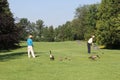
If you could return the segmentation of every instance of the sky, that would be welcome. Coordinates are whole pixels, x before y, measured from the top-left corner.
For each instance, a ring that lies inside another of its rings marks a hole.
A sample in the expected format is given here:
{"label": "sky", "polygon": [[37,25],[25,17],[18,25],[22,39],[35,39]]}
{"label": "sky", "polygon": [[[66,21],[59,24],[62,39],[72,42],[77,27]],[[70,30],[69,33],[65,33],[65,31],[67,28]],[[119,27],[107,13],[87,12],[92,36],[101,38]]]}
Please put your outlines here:
{"label": "sky", "polygon": [[41,20],[45,23],[43,24],[47,26],[51,26],[51,25],[55,27],[58,27],[56,26],[64,24],[68,21],[72,21],[74,19],[76,8],[79,8],[77,7],[85,5],[89,4],[92,4],[99,3],[102,1],[100,0],[8,0],[9,4],[9,7],[15,18],[16,17],[23,18],[27,18],[29,21],[34,22],[35,22],[40,19]]}

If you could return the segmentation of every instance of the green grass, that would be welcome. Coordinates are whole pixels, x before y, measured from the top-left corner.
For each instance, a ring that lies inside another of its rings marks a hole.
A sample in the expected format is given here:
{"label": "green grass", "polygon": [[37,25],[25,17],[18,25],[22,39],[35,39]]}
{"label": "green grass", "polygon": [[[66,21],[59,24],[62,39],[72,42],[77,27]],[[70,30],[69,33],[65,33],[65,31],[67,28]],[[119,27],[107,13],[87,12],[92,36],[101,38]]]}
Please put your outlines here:
{"label": "green grass", "polygon": [[[26,43],[24,42],[21,43],[21,48],[7,52],[0,52],[0,80],[119,80],[120,78],[120,50],[109,50],[105,49],[100,51],[92,49],[92,54],[96,54],[100,55],[101,58],[95,61],[89,60],[88,57],[90,56],[87,52],[86,42],[80,41],[68,41],[64,42],[34,42],[34,47],[35,53],[38,57],[35,58],[35,59],[27,57],[27,50]],[[49,58],[49,50],[51,50],[55,57],[55,61],[50,61]],[[72,60],[69,60],[63,59],[66,57]],[[59,61],[62,57],[63,61]],[[104,52],[104,54],[101,53]]]}

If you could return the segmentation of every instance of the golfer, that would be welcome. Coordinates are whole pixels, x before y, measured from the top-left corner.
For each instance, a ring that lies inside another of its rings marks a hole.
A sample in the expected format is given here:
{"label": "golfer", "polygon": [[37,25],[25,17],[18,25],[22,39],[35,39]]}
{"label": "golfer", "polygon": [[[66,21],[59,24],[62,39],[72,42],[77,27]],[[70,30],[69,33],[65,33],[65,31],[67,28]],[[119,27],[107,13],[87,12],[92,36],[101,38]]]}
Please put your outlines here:
{"label": "golfer", "polygon": [[93,38],[96,37],[94,35],[92,36],[91,37],[88,41],[87,44],[88,52],[90,55],[91,51],[91,46],[93,42]]}
{"label": "golfer", "polygon": [[27,46],[28,53],[28,57],[29,59],[32,55],[33,58],[35,58],[35,56],[33,48],[33,44],[32,37],[34,36],[30,35],[29,36],[27,40],[27,42],[28,48]]}

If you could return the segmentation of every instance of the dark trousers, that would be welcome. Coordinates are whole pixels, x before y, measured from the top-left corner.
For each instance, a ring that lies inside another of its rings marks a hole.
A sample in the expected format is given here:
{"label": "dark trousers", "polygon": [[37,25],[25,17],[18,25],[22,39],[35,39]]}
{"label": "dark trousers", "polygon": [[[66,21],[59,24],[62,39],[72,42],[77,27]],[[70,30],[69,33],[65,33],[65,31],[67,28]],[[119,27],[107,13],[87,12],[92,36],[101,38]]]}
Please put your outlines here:
{"label": "dark trousers", "polygon": [[87,43],[88,52],[90,55],[91,51],[91,44],[89,43]]}

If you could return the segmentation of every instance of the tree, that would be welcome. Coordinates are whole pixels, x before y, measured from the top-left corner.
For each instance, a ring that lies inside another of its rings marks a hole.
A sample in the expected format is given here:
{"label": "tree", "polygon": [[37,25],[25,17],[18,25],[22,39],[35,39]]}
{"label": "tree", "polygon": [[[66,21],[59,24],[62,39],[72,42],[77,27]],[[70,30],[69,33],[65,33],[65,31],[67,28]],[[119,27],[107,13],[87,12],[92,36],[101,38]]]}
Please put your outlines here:
{"label": "tree", "polygon": [[84,5],[84,6],[81,7],[81,6],[76,9],[76,13],[75,18],[79,20],[75,20],[77,21],[77,25],[76,26],[75,25],[77,32],[78,30],[77,35],[79,34],[80,40],[84,40],[85,33],[83,32],[86,32],[86,29],[88,25],[87,24],[87,20],[86,16],[88,15],[88,10],[89,6],[88,5]]}
{"label": "tree", "polygon": [[53,26],[49,26],[48,28],[47,26],[43,28],[42,37],[41,37],[43,41],[53,42],[54,40],[54,31]]}
{"label": "tree", "polygon": [[30,20],[29,22],[27,18],[21,18],[19,22],[17,24],[16,22],[16,26],[19,28],[20,32],[20,35],[19,33],[20,37],[20,40],[26,40],[26,39],[28,35],[28,33],[30,33],[31,32],[29,28],[30,24]]}
{"label": "tree", "polygon": [[116,48],[120,47],[119,45],[120,43],[120,22],[119,24],[120,18],[120,0],[102,0],[102,3],[100,5],[98,14],[97,29],[97,37],[96,39],[99,44],[107,46],[105,47],[107,48]]}
{"label": "tree", "polygon": [[48,41],[53,42],[54,40],[54,30],[53,26],[50,26],[48,31],[49,35],[48,37]]}
{"label": "tree", "polygon": [[98,10],[98,5],[100,4],[95,4],[91,5],[85,5],[81,7],[81,6],[76,9],[76,12],[75,17],[72,21],[68,21],[64,24],[55,29],[56,30],[55,33],[55,37],[56,35],[55,39],[58,41],[73,40],[85,40],[90,37],[90,35],[94,34],[94,33],[96,29],[97,14]]}
{"label": "tree", "polygon": [[36,21],[36,28],[38,40],[41,40],[43,31],[44,23],[43,25],[44,22],[43,21],[39,19],[39,20]]}
{"label": "tree", "polygon": [[85,5],[81,7],[81,6],[76,9],[76,13],[75,18],[72,22],[72,23],[75,28],[76,36],[79,36],[78,40],[79,39],[84,40],[85,38],[85,40],[89,38],[90,36],[90,35],[94,34],[94,33],[96,29],[97,14],[98,10],[98,5],[100,4],[93,4],[91,5]]}
{"label": "tree", "polygon": [[18,36],[19,32],[18,29],[15,25],[14,23],[14,19],[12,14],[9,8],[9,5],[7,0],[0,0],[0,49],[7,49],[12,48],[19,44],[19,34]]}
{"label": "tree", "polygon": [[72,26],[70,21],[67,21],[64,26],[64,40],[74,40],[74,36],[73,38],[74,35],[72,31]]}
{"label": "tree", "polygon": [[59,25],[58,28],[55,29],[55,41],[64,41],[65,39],[64,35],[66,34],[64,33],[65,31],[64,32],[65,28],[64,25]]}
{"label": "tree", "polygon": [[96,30],[96,24],[97,18],[98,8],[99,4],[91,4],[93,5],[89,5],[88,8],[88,12],[86,18],[86,22],[85,20],[86,24],[86,27],[85,32],[86,32],[84,37],[85,37],[86,40],[87,38],[87,41],[90,36],[95,34]]}

